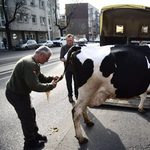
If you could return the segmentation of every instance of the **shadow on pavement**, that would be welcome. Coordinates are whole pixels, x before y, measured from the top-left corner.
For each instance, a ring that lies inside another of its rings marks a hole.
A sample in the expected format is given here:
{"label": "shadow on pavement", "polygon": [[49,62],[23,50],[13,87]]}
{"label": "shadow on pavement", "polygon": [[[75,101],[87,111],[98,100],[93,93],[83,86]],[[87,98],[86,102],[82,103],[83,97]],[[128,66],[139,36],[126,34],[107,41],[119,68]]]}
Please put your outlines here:
{"label": "shadow on pavement", "polygon": [[93,118],[94,120],[95,125],[91,127],[85,126],[87,125],[83,123],[83,119],[82,117],[81,124],[87,136],[89,141],[88,142],[84,144],[80,144],[80,146],[79,150],[86,150],[88,149],[93,150],[97,149],[108,150],[112,149],[115,150],[125,150],[125,148],[121,140],[117,134],[111,130],[104,127],[100,121],[88,110],[88,112],[89,118]]}

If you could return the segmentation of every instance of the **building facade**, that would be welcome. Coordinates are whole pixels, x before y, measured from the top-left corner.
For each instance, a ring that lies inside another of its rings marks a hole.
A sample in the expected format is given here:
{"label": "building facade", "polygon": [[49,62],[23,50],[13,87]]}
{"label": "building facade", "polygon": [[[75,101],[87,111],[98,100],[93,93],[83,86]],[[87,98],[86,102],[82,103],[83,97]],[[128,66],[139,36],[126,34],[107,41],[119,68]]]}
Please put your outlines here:
{"label": "building facade", "polygon": [[89,40],[94,39],[98,37],[99,37],[100,25],[100,15],[99,10],[88,3],[81,3],[77,4],[67,4],[65,5],[66,9],[66,16],[70,13],[70,9],[74,6],[72,5],[78,5],[75,10],[73,16],[73,17],[70,22],[69,26],[67,28],[67,33],[69,33],[73,34],[77,37],[84,37],[88,39]]}
{"label": "building facade", "polygon": [[[25,0],[27,9],[26,13],[21,13],[17,12],[16,16],[16,20],[11,23],[10,26],[11,33],[12,45],[14,46],[19,43],[20,40],[34,39],[38,42],[48,39],[53,40],[53,38],[58,37],[60,33],[59,34],[58,26],[57,28],[54,24],[55,20],[54,7],[54,0]],[[4,17],[2,16],[4,15],[2,9],[1,10],[1,14],[0,19],[1,23],[0,30],[0,41],[4,36],[7,38],[6,36],[4,23],[2,22]],[[14,2],[11,0],[7,0],[6,7],[9,9],[13,9],[14,7]],[[2,47],[2,46],[0,47],[1,49]]]}

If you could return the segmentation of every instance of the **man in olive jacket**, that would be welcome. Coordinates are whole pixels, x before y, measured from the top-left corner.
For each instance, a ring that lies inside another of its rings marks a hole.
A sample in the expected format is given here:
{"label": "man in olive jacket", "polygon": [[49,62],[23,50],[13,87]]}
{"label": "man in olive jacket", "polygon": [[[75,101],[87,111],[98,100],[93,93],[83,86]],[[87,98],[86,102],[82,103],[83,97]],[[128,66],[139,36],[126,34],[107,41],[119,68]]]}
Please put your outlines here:
{"label": "man in olive jacket", "polygon": [[52,54],[51,49],[45,46],[41,46],[35,51],[34,55],[30,55],[23,58],[18,61],[15,66],[11,76],[7,83],[6,84],[6,96],[9,102],[12,104],[16,111],[21,122],[23,133],[25,138],[23,139],[25,140],[24,145],[24,150],[33,148],[37,148],[44,147],[44,142],[47,142],[47,137],[42,135],[38,133],[38,128],[36,122],[36,116],[35,109],[32,107],[30,99],[30,95],[31,91],[44,92],[54,89],[56,87],[56,83],[54,81],[58,79],[58,76],[53,77],[49,76],[47,77],[41,73],[40,68],[40,64],[45,64],[43,63],[48,62],[48,60]]}

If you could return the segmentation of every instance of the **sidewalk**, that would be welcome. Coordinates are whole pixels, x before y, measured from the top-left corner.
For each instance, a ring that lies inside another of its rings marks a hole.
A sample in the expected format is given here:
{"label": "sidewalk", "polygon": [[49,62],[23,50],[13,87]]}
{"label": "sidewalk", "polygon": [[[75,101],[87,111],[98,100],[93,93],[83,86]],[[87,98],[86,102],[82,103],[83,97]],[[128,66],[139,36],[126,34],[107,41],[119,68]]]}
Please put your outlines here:
{"label": "sidewalk", "polygon": [[0,52],[4,52],[11,51],[15,51],[12,49],[0,49]]}

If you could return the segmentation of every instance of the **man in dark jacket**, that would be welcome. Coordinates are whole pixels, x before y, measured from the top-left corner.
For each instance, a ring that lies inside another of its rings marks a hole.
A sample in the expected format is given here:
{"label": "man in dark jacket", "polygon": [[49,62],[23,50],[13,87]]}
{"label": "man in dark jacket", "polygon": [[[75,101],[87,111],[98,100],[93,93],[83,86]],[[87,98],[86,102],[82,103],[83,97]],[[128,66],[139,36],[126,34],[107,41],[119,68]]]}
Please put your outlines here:
{"label": "man in dark jacket", "polygon": [[54,89],[56,86],[55,80],[57,80],[58,76],[53,77],[49,76],[47,77],[43,74],[41,73],[40,68],[40,64],[45,64],[43,63],[48,62],[48,60],[52,54],[51,49],[45,46],[41,46],[43,47],[39,47],[35,52],[34,55],[30,55],[23,58],[19,60],[16,64],[11,76],[6,85],[6,96],[8,100],[13,106],[18,115],[19,120],[20,119],[24,136],[24,141],[25,139],[24,146],[24,150],[33,148],[37,148],[44,147],[44,142],[47,142],[47,137],[42,135],[38,133],[38,128],[36,122],[36,115],[35,110],[32,106],[30,98],[30,95],[31,91],[44,92]]}
{"label": "man in dark jacket", "polygon": [[[68,97],[70,102],[73,102],[73,97],[72,99],[73,94],[71,93],[73,93],[72,86],[72,76],[74,80],[74,89],[76,100],[78,97],[78,89],[76,84],[75,77],[73,74],[73,71],[70,64],[69,65],[68,67],[65,75],[67,88],[68,92]],[[73,39],[73,35],[69,34],[66,36],[66,42],[68,43],[61,48],[60,56],[60,60],[65,63],[63,64],[65,65],[67,61],[67,59],[66,61],[65,56],[68,51],[73,45],[74,40]]]}
{"label": "man in dark jacket", "polygon": [[3,37],[3,43],[5,47],[6,50],[7,48],[7,47],[6,44],[7,46],[7,41],[5,37]]}

